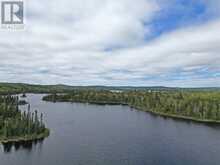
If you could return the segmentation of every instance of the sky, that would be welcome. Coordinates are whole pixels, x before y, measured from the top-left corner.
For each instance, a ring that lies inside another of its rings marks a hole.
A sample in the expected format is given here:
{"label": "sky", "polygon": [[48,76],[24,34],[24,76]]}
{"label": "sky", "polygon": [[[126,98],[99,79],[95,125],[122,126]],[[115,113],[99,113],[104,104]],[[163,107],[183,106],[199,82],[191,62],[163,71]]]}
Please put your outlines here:
{"label": "sky", "polygon": [[25,30],[0,30],[0,82],[14,82],[40,84],[96,85],[128,86],[161,86],[184,87],[220,87],[220,0],[61,0],[48,0],[44,1],[34,0],[24,0],[25,22]]}

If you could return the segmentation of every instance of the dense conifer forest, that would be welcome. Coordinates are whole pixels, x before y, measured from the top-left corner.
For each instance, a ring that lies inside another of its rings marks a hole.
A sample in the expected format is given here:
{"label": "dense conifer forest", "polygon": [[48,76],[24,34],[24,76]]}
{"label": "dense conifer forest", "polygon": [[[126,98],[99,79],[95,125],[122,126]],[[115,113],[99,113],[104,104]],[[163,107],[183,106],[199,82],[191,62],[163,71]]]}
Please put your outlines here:
{"label": "dense conifer forest", "polygon": [[100,104],[121,104],[128,105],[137,109],[150,112],[161,115],[166,116],[181,118],[199,121],[208,122],[220,122],[220,92],[210,91],[148,91],[113,91],[113,92],[105,90],[100,91],[94,90],[75,90],[68,94],[52,94],[44,97],[43,100],[48,101],[61,101],[78,102]]}
{"label": "dense conifer forest", "polygon": [[38,139],[43,138],[49,135],[49,131],[45,126],[44,122],[43,121],[43,114],[38,114],[38,111],[31,112],[30,105],[29,103],[28,106],[28,110],[26,111],[21,112],[19,109],[19,97],[17,96],[13,96],[7,95],[9,96],[0,96],[0,142],[6,142],[21,141],[34,140]]}
{"label": "dense conifer forest", "polygon": [[0,83],[0,94],[6,94],[27,93],[49,93],[53,92],[60,93],[68,93],[72,91],[73,90],[95,90],[99,91],[108,90],[112,90],[131,91],[147,91],[151,90],[156,91],[178,91],[182,90],[187,91],[220,91],[220,88],[216,87],[200,88],[184,88],[170,87],[158,86],[146,87],[122,86],[70,86],[61,84],[55,85],[38,85],[19,83]]}

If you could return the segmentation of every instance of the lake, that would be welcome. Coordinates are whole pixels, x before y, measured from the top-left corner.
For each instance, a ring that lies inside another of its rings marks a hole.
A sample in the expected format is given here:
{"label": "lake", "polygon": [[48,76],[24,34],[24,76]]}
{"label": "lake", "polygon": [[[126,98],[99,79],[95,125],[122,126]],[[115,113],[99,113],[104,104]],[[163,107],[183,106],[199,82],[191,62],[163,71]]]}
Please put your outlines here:
{"label": "lake", "polygon": [[[33,110],[37,110],[44,113],[45,122],[51,131],[50,136],[42,141],[13,146],[6,146],[0,145],[0,164],[3,165],[219,165],[220,161],[220,126],[212,126],[190,122],[174,120],[153,115],[130,108],[126,106],[106,106],[75,103],[55,103],[45,102],[41,100],[43,95],[39,94],[28,94],[27,99]],[[21,106],[21,109],[26,109],[27,106]]]}

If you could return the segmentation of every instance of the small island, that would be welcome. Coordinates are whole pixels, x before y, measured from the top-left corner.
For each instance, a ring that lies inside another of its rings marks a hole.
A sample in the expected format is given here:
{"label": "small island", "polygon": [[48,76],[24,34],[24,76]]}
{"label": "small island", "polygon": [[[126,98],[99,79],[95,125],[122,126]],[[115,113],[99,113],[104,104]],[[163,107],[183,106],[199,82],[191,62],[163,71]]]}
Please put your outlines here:
{"label": "small island", "polygon": [[22,93],[21,97],[24,98],[26,98],[26,94],[24,93]]}
{"label": "small island", "polygon": [[121,105],[127,105],[133,108],[143,111],[149,112],[157,115],[187,120],[206,123],[220,123],[220,91],[125,91],[117,92],[105,90],[75,90],[66,94],[51,94],[42,98],[46,101],[61,102],[77,102],[94,104],[98,104]]}
{"label": "small island", "polygon": [[27,141],[37,140],[42,139],[49,136],[49,129],[45,127],[45,125],[43,121],[43,114],[38,115],[38,111],[31,112],[30,108],[30,104],[28,104],[28,110],[26,111],[21,112],[19,109],[19,100],[18,96],[13,96],[10,95],[6,96],[0,96],[0,143],[18,142]]}
{"label": "small island", "polygon": [[19,100],[18,103],[18,105],[25,105],[29,103],[25,100]]}

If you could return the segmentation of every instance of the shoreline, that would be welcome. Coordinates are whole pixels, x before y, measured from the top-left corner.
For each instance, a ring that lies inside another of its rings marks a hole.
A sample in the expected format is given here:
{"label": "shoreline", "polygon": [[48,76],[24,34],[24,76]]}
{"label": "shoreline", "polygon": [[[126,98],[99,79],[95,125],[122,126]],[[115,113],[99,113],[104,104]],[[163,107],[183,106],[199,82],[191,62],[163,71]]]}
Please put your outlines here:
{"label": "shoreline", "polygon": [[218,120],[201,119],[194,118],[192,117],[184,116],[180,115],[170,114],[159,112],[152,111],[150,110],[145,110],[147,109],[144,110],[140,108],[136,107],[134,107],[128,106],[135,109],[139,111],[150,113],[150,114],[159,116],[167,118],[176,119],[176,120],[189,121],[198,123],[207,124],[220,124],[220,121]]}
{"label": "shoreline", "polygon": [[[78,101],[73,101],[69,100],[65,101],[61,100],[56,100],[55,102],[60,102],[77,103],[83,103],[97,105],[115,105],[130,106],[128,107],[133,108],[139,111],[150,113],[154,115],[175,119],[181,120],[194,122],[198,123],[209,124],[220,124],[220,120],[215,120],[203,119],[199,119],[192,117],[180,115],[173,114],[169,114],[161,112],[158,112],[150,110],[144,109],[141,107],[136,107],[126,103],[110,102],[111,103],[105,102],[94,102]],[[44,101],[48,102],[52,102],[54,101],[49,100],[45,100],[41,99]]]}
{"label": "shoreline", "polygon": [[27,142],[32,141],[39,140],[49,137],[50,133],[49,129],[46,129],[44,132],[38,135],[30,135],[26,137],[17,137],[6,139],[0,139],[0,144],[15,143],[23,142]]}

